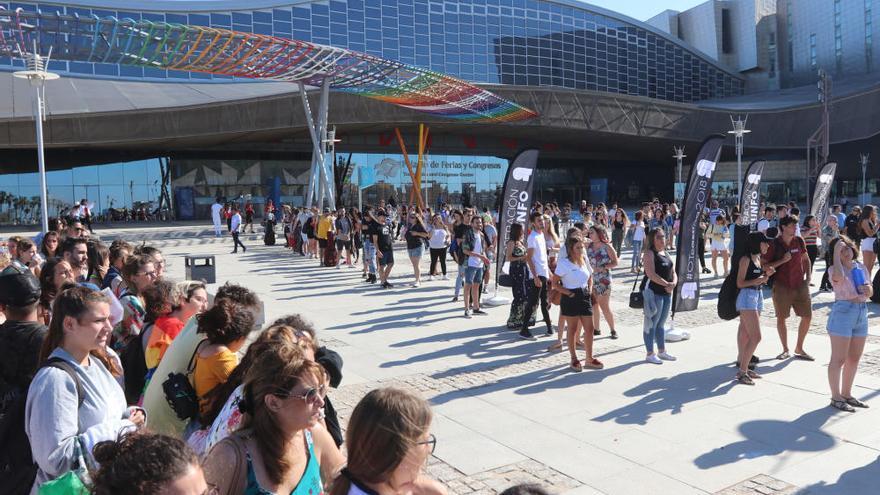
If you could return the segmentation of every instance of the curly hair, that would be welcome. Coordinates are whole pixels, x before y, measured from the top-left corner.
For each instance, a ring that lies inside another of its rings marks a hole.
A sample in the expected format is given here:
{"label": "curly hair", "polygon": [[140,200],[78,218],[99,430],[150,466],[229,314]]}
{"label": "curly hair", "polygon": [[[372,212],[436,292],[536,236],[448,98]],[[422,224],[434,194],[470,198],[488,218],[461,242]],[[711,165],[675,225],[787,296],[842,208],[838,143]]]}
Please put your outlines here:
{"label": "curly hair", "polygon": [[248,308],[241,304],[228,299],[220,299],[212,308],[197,316],[198,326],[198,333],[205,333],[210,343],[227,345],[247,336],[253,328],[255,321],[253,313]]}
{"label": "curly hair", "polygon": [[94,495],[112,495],[122,493],[129,495],[150,495],[162,492],[167,484],[185,475],[193,467],[199,467],[199,459],[189,446],[180,439],[164,435],[149,433],[131,433],[123,436],[116,441],[106,441],[98,443],[93,450],[94,459],[100,464],[100,468],[92,475],[94,481],[90,491]]}
{"label": "curly hair", "polygon": [[220,300],[227,299],[248,307],[258,307],[260,304],[260,300],[254,292],[240,285],[227,282],[225,284],[218,288],[215,298],[215,304],[217,304]]}

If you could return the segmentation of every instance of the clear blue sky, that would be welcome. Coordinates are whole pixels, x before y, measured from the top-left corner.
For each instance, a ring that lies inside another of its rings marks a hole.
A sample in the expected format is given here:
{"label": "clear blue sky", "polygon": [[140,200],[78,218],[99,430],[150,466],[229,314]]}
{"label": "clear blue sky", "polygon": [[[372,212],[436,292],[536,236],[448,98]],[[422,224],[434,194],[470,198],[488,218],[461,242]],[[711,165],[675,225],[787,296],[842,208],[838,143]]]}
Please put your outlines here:
{"label": "clear blue sky", "polygon": [[586,0],[584,3],[592,4],[598,6],[627,15],[638,20],[645,20],[665,10],[673,10],[682,11],[705,2],[707,0]]}

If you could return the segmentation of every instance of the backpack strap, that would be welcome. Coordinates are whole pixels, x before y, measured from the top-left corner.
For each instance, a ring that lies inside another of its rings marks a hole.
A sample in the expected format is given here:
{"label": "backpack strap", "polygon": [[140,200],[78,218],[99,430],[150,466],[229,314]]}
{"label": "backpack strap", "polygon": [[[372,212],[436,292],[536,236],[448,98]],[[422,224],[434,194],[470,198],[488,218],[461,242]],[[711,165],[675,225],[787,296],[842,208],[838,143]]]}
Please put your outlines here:
{"label": "backpack strap", "polygon": [[78,407],[81,407],[84,401],[85,397],[84,389],[80,380],[76,373],[75,369],[65,360],[59,357],[53,357],[48,360],[40,367],[48,367],[60,369],[64,371],[74,380],[78,399]]}
{"label": "backpack strap", "polygon": [[187,370],[186,374],[189,375],[193,373],[194,369],[194,362],[200,348],[202,344],[203,344],[209,340],[205,338],[198,343],[189,361],[187,366]]}

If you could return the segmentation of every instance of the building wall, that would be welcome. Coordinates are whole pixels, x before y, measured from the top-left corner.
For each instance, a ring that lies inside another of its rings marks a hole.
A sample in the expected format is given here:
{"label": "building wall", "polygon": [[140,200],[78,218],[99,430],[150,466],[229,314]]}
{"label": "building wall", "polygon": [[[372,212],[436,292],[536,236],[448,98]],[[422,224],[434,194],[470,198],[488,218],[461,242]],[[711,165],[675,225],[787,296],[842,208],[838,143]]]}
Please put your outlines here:
{"label": "building wall", "polygon": [[816,82],[817,69],[824,69],[838,80],[873,73],[877,67],[878,57],[874,32],[880,20],[880,0],[779,0],[777,4],[780,30],[781,73],[784,87],[799,86]]}
{"label": "building wall", "polygon": [[[337,0],[308,3],[304,2],[258,11],[195,12],[190,5],[188,11],[165,12],[78,8],[61,4],[24,2],[0,3],[4,7],[90,16],[128,18],[139,20],[209,26],[296,39],[352,49],[453,75],[472,82],[552,86],[638,95],[685,102],[742,94],[744,82],[739,76],[646,25],[588,5],[568,1],[512,0]],[[50,70],[95,76],[197,80],[225,79],[220,76],[140,67],[57,61],[50,63]],[[0,68],[21,63],[0,59]],[[248,5],[244,0],[229,5]]]}

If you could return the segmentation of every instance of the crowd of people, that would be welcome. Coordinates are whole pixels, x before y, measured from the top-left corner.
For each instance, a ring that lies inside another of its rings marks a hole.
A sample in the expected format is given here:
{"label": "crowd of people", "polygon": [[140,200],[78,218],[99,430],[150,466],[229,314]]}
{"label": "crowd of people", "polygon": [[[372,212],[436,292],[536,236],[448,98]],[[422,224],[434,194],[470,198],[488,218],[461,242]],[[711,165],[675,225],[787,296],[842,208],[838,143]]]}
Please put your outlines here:
{"label": "crowd of people", "polygon": [[[141,493],[230,493],[444,493],[443,487],[420,470],[438,441],[430,432],[431,410],[423,398],[388,387],[369,392],[353,410],[344,437],[329,391],[342,382],[342,357],[319,343],[316,328],[299,314],[284,316],[252,336],[261,304],[255,292],[228,282],[211,295],[203,281],[169,281],[164,256],[157,247],[116,239],[108,245],[91,235],[78,218],[52,219],[49,231],[35,238],[11,237],[0,255],[0,350],[3,354],[0,430],[5,451],[0,456],[0,470],[18,493],[40,493],[43,487],[81,481],[95,494],[131,491]],[[412,268],[412,287],[435,280],[449,280],[446,263],[455,263],[453,302],[462,302],[464,319],[487,314],[482,300],[494,278],[514,292],[505,326],[526,340],[534,340],[539,308],[547,336],[556,338],[547,351],[568,350],[573,372],[605,367],[592,350],[604,318],[610,339],[619,338],[610,301],[615,282],[612,273],[627,250],[633,255],[629,268],[642,303],[645,362],[658,365],[678,359],[666,350],[665,330],[678,280],[672,251],[680,228],[677,206],[654,200],[630,214],[619,206],[534,204],[526,224],[513,223],[503,247],[495,215],[487,209],[379,205],[356,209],[280,208],[286,247],[324,267],[361,269],[363,282],[391,289],[396,241],[402,240]],[[767,286],[775,309],[781,350],[776,359],[815,360],[804,348],[812,316],[810,288],[815,261],[823,255],[827,269],[819,289],[833,291],[835,299],[826,326],[832,344],[828,376],[832,407],[849,412],[868,406],[853,395],[853,384],[867,334],[867,302],[872,296],[872,274],[878,248],[876,207],[854,207],[847,217],[836,204],[822,226],[809,214],[802,221],[796,204],[767,206],[753,230],[741,224],[737,208],[727,211],[713,202],[699,220],[699,258],[704,273],[735,279],[735,305],[739,319],[735,380],[753,386],[760,377],[754,354],[762,338],[760,318]],[[158,372],[169,350],[186,339],[196,339],[182,382]],[[238,235],[253,221],[253,207],[244,221],[233,203],[228,228],[235,246],[244,248]],[[168,410],[145,410],[150,390],[158,387],[168,395]],[[787,322],[793,310],[799,321],[795,345],[789,348]],[[274,231],[274,205],[266,205],[264,226]],[[425,251],[429,253],[428,275],[420,273]],[[708,241],[712,271],[706,269],[704,249]],[[559,307],[555,328],[550,310]]]}
{"label": "crowd of people", "polygon": [[[437,442],[431,431],[431,409],[425,400],[409,392],[391,388],[374,389],[355,407],[344,436],[328,392],[342,381],[342,356],[320,345],[315,327],[297,313],[283,317],[259,331],[246,348],[262,304],[256,294],[244,287],[226,282],[211,297],[202,281],[172,281],[166,277],[164,254],[154,246],[115,240],[107,246],[72,219],[52,220],[53,229],[35,240],[13,236],[0,262],[0,350],[2,354],[0,418],[0,470],[6,494],[77,493],[83,488],[96,495],[125,493],[142,494],[380,493],[445,494],[443,486],[425,476],[422,468]],[[192,390],[178,389],[169,396],[166,389],[174,378],[155,374],[176,343],[182,345],[196,333],[198,340],[185,379]],[[162,382],[169,408],[146,409],[152,381]],[[193,414],[180,416],[181,403],[192,403]]]}

